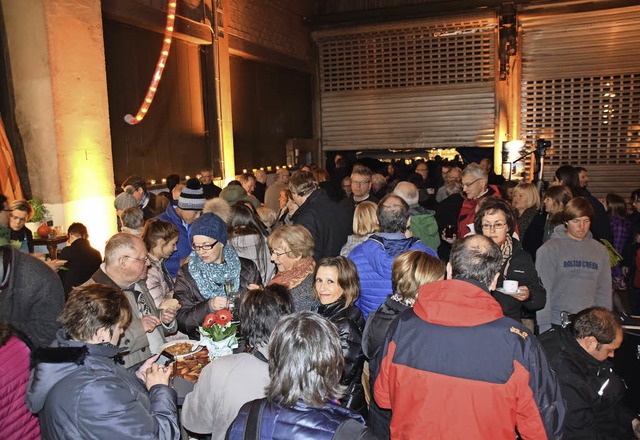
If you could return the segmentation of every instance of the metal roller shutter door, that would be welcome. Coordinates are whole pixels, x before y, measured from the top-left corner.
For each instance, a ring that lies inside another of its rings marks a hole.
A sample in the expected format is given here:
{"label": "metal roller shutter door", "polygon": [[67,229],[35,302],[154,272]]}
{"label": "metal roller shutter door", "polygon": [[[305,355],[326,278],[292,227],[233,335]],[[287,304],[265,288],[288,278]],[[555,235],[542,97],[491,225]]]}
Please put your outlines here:
{"label": "metal roller shutter door", "polygon": [[319,31],[313,34],[319,50],[322,145],[324,150],[338,150],[474,146],[493,147],[495,126],[495,13],[487,13],[483,16],[457,17],[435,21],[417,21],[329,31]]}
{"label": "metal roller shutter door", "polygon": [[582,166],[589,170],[591,181],[589,188],[595,195],[602,196],[611,191],[626,196],[640,184],[640,6],[566,14],[544,14],[525,8],[519,17],[522,28],[523,52],[522,65],[522,137],[530,144],[538,138],[547,138],[553,142],[546,161],[545,180],[553,180],[554,169],[563,164]]}

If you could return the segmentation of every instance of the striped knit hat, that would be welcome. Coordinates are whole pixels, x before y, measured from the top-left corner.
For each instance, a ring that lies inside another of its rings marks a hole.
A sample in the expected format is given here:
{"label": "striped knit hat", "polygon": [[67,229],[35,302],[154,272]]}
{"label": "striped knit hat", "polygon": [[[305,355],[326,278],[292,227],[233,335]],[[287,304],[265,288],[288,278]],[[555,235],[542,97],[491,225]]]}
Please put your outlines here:
{"label": "striped knit hat", "polygon": [[187,180],[185,188],[181,191],[177,206],[182,210],[203,210],[205,201],[203,190],[199,181],[196,177],[191,179]]}

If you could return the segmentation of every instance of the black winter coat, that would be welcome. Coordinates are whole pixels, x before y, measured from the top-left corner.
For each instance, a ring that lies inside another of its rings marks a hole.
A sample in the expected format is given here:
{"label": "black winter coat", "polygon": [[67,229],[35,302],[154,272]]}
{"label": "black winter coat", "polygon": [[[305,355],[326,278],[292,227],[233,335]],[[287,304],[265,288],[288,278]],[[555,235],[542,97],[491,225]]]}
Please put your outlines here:
{"label": "black winter coat", "polygon": [[362,333],[365,323],[362,313],[358,308],[352,305],[345,308],[345,300],[342,296],[338,301],[325,305],[319,305],[317,312],[332,322],[338,327],[345,365],[341,380],[341,384],[348,387],[347,394],[341,401],[343,406],[366,416],[367,410],[361,379],[365,359],[362,349]]}
{"label": "black winter coat", "polygon": [[568,329],[552,329],[540,335],[539,340],[547,356],[550,366],[556,374],[567,408],[564,423],[563,440],[608,440],[633,438],[631,422],[635,416],[634,412],[621,402],[626,389],[623,380],[613,372],[610,361],[598,361],[581,347]]}
{"label": "black winter coat", "polygon": [[[189,272],[188,263],[180,267],[174,290],[174,298],[178,300],[181,306],[177,314],[178,329],[183,333],[189,335],[190,339],[199,339],[198,326],[201,325],[206,315],[214,312],[209,306],[209,301],[202,296],[195,281]],[[250,260],[240,257],[241,266],[239,287],[238,294],[242,298],[247,291],[249,284],[261,284],[262,281],[257,266]]]}
{"label": "black winter coat", "polygon": [[[376,312],[369,314],[364,332],[362,345],[365,356],[371,362],[369,383],[371,391],[373,390],[379,366],[374,359],[376,355],[384,345],[386,335],[387,331],[391,324],[399,315],[410,307],[391,299],[390,295]],[[390,434],[391,410],[380,408],[373,398],[370,403],[368,421],[368,425],[375,436],[381,440],[390,438]]]}
{"label": "black winter coat", "polygon": [[99,251],[91,247],[89,240],[78,238],[71,245],[64,248],[58,253],[58,258],[62,260],[67,260],[65,266],[69,270],[60,270],[58,273],[64,286],[65,294],[68,294],[73,288],[81,285],[89,279],[100,267],[102,261],[102,257]]}
{"label": "black winter coat", "polygon": [[348,237],[352,232],[351,218],[348,217],[346,212],[336,203],[330,199],[326,192],[322,189],[317,189],[309,195],[307,199],[292,216],[292,220],[293,224],[300,225],[308,229],[314,240],[314,258],[317,262],[321,258],[340,255],[341,248],[346,242]]}
{"label": "black winter coat", "polygon": [[380,349],[384,344],[387,331],[392,321],[401,313],[410,307],[391,299],[391,296],[388,296],[384,303],[378,308],[376,312],[370,314],[368,318],[363,332],[362,347],[365,357],[369,360],[373,359]]}
{"label": "black winter coat", "polygon": [[543,309],[546,303],[546,290],[542,285],[534,264],[529,254],[522,249],[522,246],[518,240],[513,239],[513,248],[511,258],[504,262],[501,268],[497,286],[501,288],[505,279],[518,281],[519,285],[528,287],[530,292],[530,297],[524,301],[520,301],[509,295],[496,291],[490,292],[500,305],[503,311],[504,315],[520,322],[523,307],[530,312],[534,312]]}

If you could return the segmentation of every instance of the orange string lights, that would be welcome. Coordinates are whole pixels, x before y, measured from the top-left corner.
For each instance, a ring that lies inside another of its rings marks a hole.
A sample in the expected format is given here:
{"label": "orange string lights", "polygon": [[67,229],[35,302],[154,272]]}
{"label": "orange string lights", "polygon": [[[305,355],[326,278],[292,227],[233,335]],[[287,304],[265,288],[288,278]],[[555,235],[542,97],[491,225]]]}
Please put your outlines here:
{"label": "orange string lights", "polygon": [[153,100],[165,66],[168,57],[171,44],[174,26],[177,0],[169,0],[168,5],[167,18],[162,47],[160,55],[157,63],[156,68],[144,99],[135,117],[128,113],[124,118],[125,122],[131,125],[136,125],[144,118]]}

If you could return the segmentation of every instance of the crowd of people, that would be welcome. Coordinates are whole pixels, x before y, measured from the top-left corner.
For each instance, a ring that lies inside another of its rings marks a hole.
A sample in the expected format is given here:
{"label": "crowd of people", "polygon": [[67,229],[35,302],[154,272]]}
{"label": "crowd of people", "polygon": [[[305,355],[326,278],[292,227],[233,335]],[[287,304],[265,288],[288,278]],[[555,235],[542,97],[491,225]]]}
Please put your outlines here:
{"label": "crowd of people", "polygon": [[[192,438],[329,438],[620,439],[640,438],[640,418],[625,401],[624,380],[613,371],[611,361],[625,334],[615,312],[640,314],[640,188],[627,199],[610,193],[603,204],[588,191],[588,170],[567,165],[559,167],[550,186],[541,192],[534,184],[505,182],[487,159],[464,166],[457,161],[417,161],[410,170],[402,163],[392,163],[373,170],[361,163],[349,164],[338,154],[331,172],[310,164],[293,173],[282,167],[271,177],[261,170],[243,174],[223,188],[214,185],[212,168],[183,183],[177,175],[167,177],[167,190],[155,194],[138,175],[125,179],[113,205],[119,230],[105,245],[104,258],[91,246],[86,226],[75,222],[68,227],[69,244],[59,252],[61,264],[44,263],[33,256],[33,237],[24,224],[33,213],[27,201],[0,199],[0,331],[0,431],[5,439],[106,439],[110,438],[179,439],[183,430]],[[205,366],[193,390],[179,402],[170,381],[171,368],[155,362],[167,341],[199,338],[198,328],[208,314],[235,307],[244,342],[238,352],[218,358]]]}

